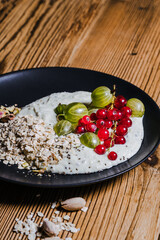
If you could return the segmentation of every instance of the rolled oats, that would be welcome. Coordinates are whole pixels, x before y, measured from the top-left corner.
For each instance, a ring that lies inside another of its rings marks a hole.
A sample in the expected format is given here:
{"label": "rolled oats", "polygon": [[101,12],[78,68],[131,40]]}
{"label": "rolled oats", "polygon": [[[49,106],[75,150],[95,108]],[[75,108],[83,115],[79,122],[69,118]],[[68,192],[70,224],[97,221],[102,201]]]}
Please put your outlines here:
{"label": "rolled oats", "polygon": [[52,168],[53,165],[58,164],[58,162],[62,160],[64,154],[68,149],[72,149],[72,147],[77,147],[78,144],[77,139],[70,135],[66,136],[62,136],[58,138],[52,128],[46,125],[41,119],[31,116],[24,116],[22,117],[18,116],[11,121],[4,123],[0,123],[0,160],[2,160],[4,164],[18,164],[18,168],[21,169],[25,168],[28,169],[34,169],[35,172],[43,173],[45,170],[48,171]]}

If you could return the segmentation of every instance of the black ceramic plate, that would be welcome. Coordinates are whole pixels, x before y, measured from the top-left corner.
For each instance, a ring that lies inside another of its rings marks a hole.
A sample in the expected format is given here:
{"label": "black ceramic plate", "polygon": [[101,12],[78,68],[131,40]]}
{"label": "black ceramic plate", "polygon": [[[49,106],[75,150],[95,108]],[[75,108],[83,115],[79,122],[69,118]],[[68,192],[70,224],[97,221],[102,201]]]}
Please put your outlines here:
{"label": "black ceramic plate", "polygon": [[117,95],[122,94],[128,99],[132,97],[139,98],[144,104],[146,109],[144,119],[144,139],[141,147],[137,154],[135,155],[127,161],[111,168],[100,172],[90,174],[66,175],[54,174],[50,177],[46,175],[39,177],[33,174],[28,174],[27,170],[17,170],[17,166],[7,166],[0,162],[0,179],[8,181],[32,186],[47,187],[67,187],[84,185],[102,181],[119,175],[132,169],[140,164],[151,155],[158,145],[160,138],[159,126],[160,120],[160,116],[159,109],[155,102],[144,92],[135,86],[121,79],[102,73],[89,70],[70,68],[54,67],[56,68],[45,68],[33,69],[15,72],[3,75],[0,76],[0,104],[5,105],[3,104],[11,105],[17,103],[21,108],[35,100],[55,92],[67,91],[71,92],[79,90],[93,91],[96,87],[105,85],[112,89],[113,84],[116,84],[117,90]]}

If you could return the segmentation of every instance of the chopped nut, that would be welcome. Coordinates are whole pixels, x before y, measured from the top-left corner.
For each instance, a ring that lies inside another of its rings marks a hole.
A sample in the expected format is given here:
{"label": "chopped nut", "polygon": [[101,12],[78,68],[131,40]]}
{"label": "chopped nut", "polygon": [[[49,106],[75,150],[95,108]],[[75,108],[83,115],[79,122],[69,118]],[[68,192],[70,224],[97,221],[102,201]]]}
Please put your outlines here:
{"label": "chopped nut", "polygon": [[43,231],[49,236],[57,236],[58,235],[60,230],[58,225],[54,224],[53,222],[49,221],[46,219],[44,219],[42,227]]}
{"label": "chopped nut", "polygon": [[0,107],[0,121],[3,122],[8,122],[10,120],[14,119],[16,114],[20,112],[19,111],[22,109],[16,107],[15,105],[9,107],[1,106]]}
{"label": "chopped nut", "polygon": [[82,209],[85,205],[86,203],[85,199],[84,199],[80,197],[74,197],[76,198],[71,198],[61,202],[61,207],[65,209],[66,210],[70,211],[74,211]]}

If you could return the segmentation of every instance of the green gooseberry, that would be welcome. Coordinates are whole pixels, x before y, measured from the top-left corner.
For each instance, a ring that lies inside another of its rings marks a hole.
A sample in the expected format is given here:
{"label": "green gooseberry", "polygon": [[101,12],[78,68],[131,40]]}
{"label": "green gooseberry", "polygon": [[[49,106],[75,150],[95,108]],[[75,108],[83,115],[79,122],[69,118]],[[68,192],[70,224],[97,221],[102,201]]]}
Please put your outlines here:
{"label": "green gooseberry", "polygon": [[64,113],[64,115],[65,119],[73,123],[78,123],[79,119],[81,119],[84,115],[88,115],[88,110],[86,106],[84,104],[76,102],[73,102],[66,106]]}
{"label": "green gooseberry", "polygon": [[95,107],[102,108],[106,106],[112,102],[113,95],[112,95],[111,91],[108,87],[102,86],[101,86],[97,88],[92,92],[91,96],[92,100],[92,103]]}

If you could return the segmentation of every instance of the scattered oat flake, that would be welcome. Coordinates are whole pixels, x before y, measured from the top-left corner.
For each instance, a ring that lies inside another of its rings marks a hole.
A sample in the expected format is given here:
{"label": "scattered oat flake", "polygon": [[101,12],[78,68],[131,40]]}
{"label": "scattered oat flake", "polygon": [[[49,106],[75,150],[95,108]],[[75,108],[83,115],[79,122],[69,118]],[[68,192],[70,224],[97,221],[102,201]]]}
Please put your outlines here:
{"label": "scattered oat flake", "polygon": [[81,211],[86,212],[87,212],[88,208],[89,207],[83,207],[81,210]]}
{"label": "scattered oat flake", "polygon": [[58,211],[53,212],[57,215],[61,212],[59,211]]}
{"label": "scattered oat flake", "polygon": [[72,233],[76,233],[77,232],[81,230],[74,227],[71,227],[70,230]]}
{"label": "scattered oat flake", "polygon": [[37,194],[36,196],[37,198],[40,197],[40,194]]}
{"label": "scattered oat flake", "polygon": [[[26,221],[23,222],[22,220],[16,219],[16,223],[13,230],[14,231],[17,233],[19,233],[23,235],[19,237],[22,237],[22,239],[25,234],[27,238],[29,240],[37,240],[42,237],[42,233],[38,231],[40,230],[38,229],[42,226],[42,222],[38,224],[34,222],[35,220],[35,216],[33,219],[33,215],[37,214],[39,217],[43,217],[44,215],[42,212],[38,211],[39,212],[35,213],[32,212],[28,214]],[[52,218],[52,222],[56,223],[58,225],[59,229],[73,233],[78,233],[76,232],[80,231],[80,228],[76,228],[75,224],[71,222],[63,222],[63,220],[69,220],[70,218],[70,216],[69,215],[65,215],[63,218],[58,216],[53,215]],[[43,239],[45,240],[62,240],[61,238],[57,237],[53,236],[55,237],[47,237]],[[89,207],[83,207],[81,210],[86,212],[88,208]],[[68,237],[63,240],[72,240],[72,238]],[[60,211],[55,211],[55,214],[59,215]],[[52,206],[55,207],[57,203],[53,203]],[[48,220],[50,219],[46,218],[44,218]]]}
{"label": "scattered oat flake", "polygon": [[54,204],[53,202],[51,208],[54,209],[56,207],[57,203],[58,202],[54,202]]}
{"label": "scattered oat flake", "polygon": [[65,220],[69,220],[70,218],[70,216],[66,215],[62,218]]}
{"label": "scattered oat flake", "polygon": [[31,219],[32,218],[34,214],[32,212],[26,217],[29,219]]}
{"label": "scattered oat flake", "polygon": [[28,240],[35,240],[36,238],[36,234],[38,230],[38,225],[35,223],[30,219],[28,219],[24,222],[18,219],[16,219],[16,223],[17,222],[14,227],[13,231],[15,231],[17,233],[25,234],[28,238]]}
{"label": "scattered oat flake", "polygon": [[54,224],[55,223],[61,223],[62,222],[62,218],[60,217],[58,217],[52,216]]}
{"label": "scattered oat flake", "polygon": [[39,212],[37,214],[39,217],[43,217],[45,215],[43,213]]}

